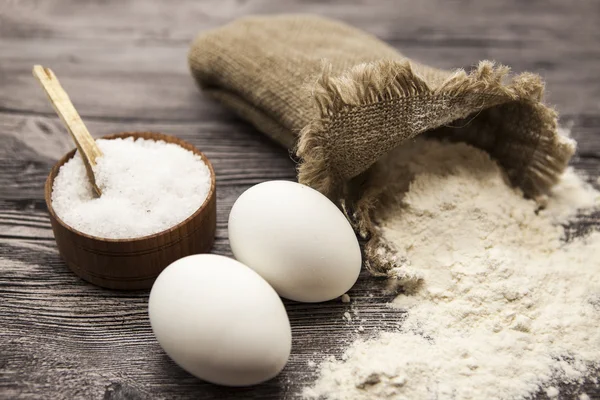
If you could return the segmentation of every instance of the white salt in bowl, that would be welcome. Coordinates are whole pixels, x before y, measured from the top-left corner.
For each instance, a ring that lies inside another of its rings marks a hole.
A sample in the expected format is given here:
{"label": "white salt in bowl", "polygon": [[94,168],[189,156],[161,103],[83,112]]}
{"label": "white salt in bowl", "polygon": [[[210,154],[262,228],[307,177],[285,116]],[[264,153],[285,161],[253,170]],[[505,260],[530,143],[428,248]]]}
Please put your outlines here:
{"label": "white salt in bowl", "polygon": [[57,215],[52,206],[52,192],[54,180],[58,174],[60,167],[75,155],[75,149],[68,153],[53,167],[45,183],[45,199],[58,248],[61,256],[69,268],[86,281],[106,288],[132,290],[150,288],[161,271],[174,261],[186,256],[210,251],[214,242],[216,227],[216,184],[214,171],[208,158],[194,146],[176,137],[150,132],[126,132],[103,137],[103,139],[111,139],[131,137],[163,141],[176,144],[200,156],[209,169],[211,178],[209,192],[207,198],[191,216],[173,227],[158,233],[133,239],[110,239],[92,236],[81,232],[64,223]]}

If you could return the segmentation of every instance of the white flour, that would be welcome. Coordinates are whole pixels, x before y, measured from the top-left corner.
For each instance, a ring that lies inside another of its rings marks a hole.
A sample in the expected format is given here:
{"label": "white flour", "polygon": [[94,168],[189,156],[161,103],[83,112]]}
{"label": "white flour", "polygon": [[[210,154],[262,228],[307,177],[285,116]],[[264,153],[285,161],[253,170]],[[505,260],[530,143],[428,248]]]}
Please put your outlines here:
{"label": "white flour", "polygon": [[413,293],[399,295],[391,306],[408,310],[407,317],[399,331],[382,333],[376,339],[355,341],[345,353],[342,361],[330,359],[322,363],[317,382],[303,392],[307,398],[356,399],[509,399],[528,398],[540,390],[553,399],[558,396],[561,382],[579,383],[590,374],[600,360],[600,231],[566,243],[563,224],[573,217],[578,209],[598,206],[598,193],[569,170],[549,198],[546,209],[536,214],[537,204],[506,184],[500,169],[485,153],[463,144],[447,144],[431,141],[418,141],[391,153],[386,161],[408,170],[414,175],[407,193],[392,211],[382,217],[386,237],[392,239],[399,251],[424,278],[423,285]]}

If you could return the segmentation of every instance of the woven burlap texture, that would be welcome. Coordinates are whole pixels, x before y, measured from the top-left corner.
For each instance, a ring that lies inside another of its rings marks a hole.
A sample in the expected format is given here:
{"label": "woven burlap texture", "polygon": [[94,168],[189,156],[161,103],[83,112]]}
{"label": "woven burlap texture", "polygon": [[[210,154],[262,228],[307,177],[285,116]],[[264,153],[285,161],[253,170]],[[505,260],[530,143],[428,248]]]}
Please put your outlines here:
{"label": "woven burlap texture", "polygon": [[324,193],[341,206],[361,236],[371,241],[365,247],[367,266],[373,274],[388,276],[398,269],[398,263],[384,238],[380,237],[372,216],[378,205],[378,189],[369,184],[369,169],[378,159],[403,142],[424,133],[465,141],[490,153],[506,171],[508,179],[530,197],[542,196],[556,182],[574,152],[574,142],[558,134],[556,112],[541,102],[545,85],[537,74],[525,73],[509,78],[509,68],[482,60],[468,75],[464,70],[446,71],[427,66],[409,59],[377,38],[343,23],[309,15],[248,16],[214,30],[200,34],[193,43],[189,55],[190,69],[199,86],[277,142],[294,151],[300,159],[298,180]]}

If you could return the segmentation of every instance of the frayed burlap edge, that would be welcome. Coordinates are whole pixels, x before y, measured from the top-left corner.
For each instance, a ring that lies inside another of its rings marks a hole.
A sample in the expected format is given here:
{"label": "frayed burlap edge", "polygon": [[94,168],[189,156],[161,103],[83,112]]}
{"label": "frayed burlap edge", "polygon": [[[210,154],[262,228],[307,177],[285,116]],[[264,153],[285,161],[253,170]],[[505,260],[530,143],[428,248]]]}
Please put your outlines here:
{"label": "frayed burlap edge", "polygon": [[[368,240],[364,248],[367,268],[373,275],[397,278],[407,284],[420,282],[420,277],[407,269],[406,260],[399,260],[392,245],[382,237],[377,226],[373,222],[373,213],[378,203],[378,193],[362,193],[356,198],[349,198],[351,177],[344,176],[330,164],[328,125],[336,116],[363,106],[370,106],[377,103],[417,96],[444,97],[463,96],[470,93],[484,94],[490,98],[494,98],[494,102],[489,104],[482,103],[474,112],[512,101],[528,103],[544,122],[536,148],[528,164],[519,171],[519,179],[512,183],[521,187],[527,196],[536,197],[544,194],[555,184],[575,151],[575,142],[558,134],[557,113],[541,103],[544,87],[540,76],[529,73],[522,73],[505,84],[504,80],[511,70],[507,67],[483,60],[469,75],[462,69],[452,73],[438,85],[428,83],[414,71],[409,61],[381,61],[356,66],[338,77],[331,76],[331,66],[325,67],[313,90],[313,96],[320,115],[301,131],[296,151],[301,160],[298,170],[298,181],[322,192],[340,205],[361,237]],[[403,141],[426,131],[438,128],[441,124],[427,127],[399,140],[398,145]]]}

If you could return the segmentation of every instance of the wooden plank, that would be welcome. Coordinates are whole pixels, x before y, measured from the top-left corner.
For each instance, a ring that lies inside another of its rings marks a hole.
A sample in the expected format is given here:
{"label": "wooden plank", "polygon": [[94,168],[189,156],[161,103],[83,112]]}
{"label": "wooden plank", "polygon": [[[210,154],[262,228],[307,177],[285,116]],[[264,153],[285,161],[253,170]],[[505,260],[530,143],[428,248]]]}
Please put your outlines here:
{"label": "wooden plank", "polygon": [[[237,2],[225,1],[216,6],[208,2],[183,1],[174,6],[140,0],[102,3],[53,0],[42,2],[20,0],[0,16],[0,53],[2,57],[0,72],[0,109],[30,111],[47,114],[50,110],[28,72],[33,64],[41,63],[55,70],[82,116],[156,119],[163,120],[200,120],[213,113],[222,114],[220,108],[200,97],[188,72],[186,56],[189,43],[198,32],[214,27],[244,14],[307,11],[306,7],[300,0],[275,3],[264,1],[245,2],[241,7]],[[450,6],[439,0],[416,5],[408,0],[398,2],[357,2],[342,6],[333,2],[313,5],[310,11],[344,20],[379,36],[410,56],[439,67],[450,68],[472,65],[481,59],[489,58],[513,66],[515,71],[529,70],[541,73],[549,82],[549,101],[565,113],[597,112],[600,89],[595,83],[600,79],[600,47],[596,45],[600,35],[595,25],[600,18],[598,3],[587,1],[564,2],[553,0],[537,8],[515,0],[507,2],[455,2]]]}

